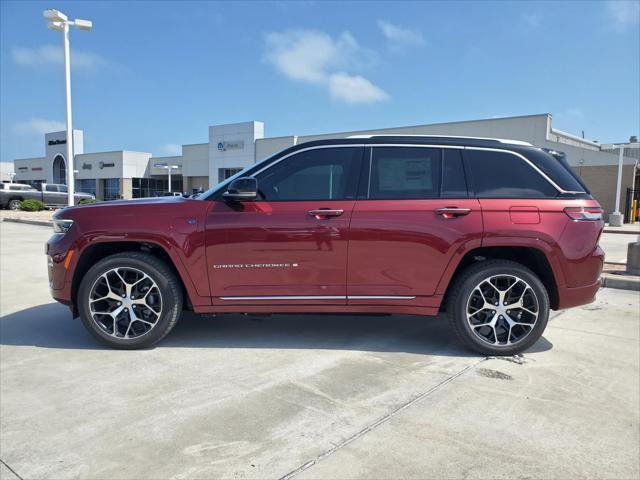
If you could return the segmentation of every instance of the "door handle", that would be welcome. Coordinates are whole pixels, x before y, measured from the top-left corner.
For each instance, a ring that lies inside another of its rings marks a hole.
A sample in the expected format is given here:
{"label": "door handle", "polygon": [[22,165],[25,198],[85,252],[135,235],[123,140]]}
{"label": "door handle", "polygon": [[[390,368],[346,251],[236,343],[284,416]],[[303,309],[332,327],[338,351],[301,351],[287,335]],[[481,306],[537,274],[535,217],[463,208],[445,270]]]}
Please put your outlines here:
{"label": "door handle", "polygon": [[472,210],[468,208],[448,207],[443,207],[445,208],[440,208],[435,210],[436,214],[441,216],[446,219],[450,219],[462,216],[468,215]]}
{"label": "door handle", "polygon": [[311,216],[313,216],[319,219],[329,217],[334,217],[342,215],[345,211],[342,209],[329,209],[322,208],[320,209],[309,210],[308,213]]}

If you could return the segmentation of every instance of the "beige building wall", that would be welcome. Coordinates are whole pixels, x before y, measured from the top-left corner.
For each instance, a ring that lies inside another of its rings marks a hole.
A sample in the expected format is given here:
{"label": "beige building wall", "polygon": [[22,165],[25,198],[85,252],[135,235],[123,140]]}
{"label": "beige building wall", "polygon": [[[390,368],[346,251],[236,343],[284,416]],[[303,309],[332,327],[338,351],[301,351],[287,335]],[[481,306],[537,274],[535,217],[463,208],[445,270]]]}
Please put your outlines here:
{"label": "beige building wall", "polygon": [[193,177],[183,177],[183,190],[188,193],[192,193],[192,189],[197,189],[201,188],[206,191],[209,187],[209,180],[208,176],[195,176]]}
{"label": "beige building wall", "polygon": [[[594,198],[598,200],[605,213],[605,219],[608,219],[608,215],[615,209],[615,196],[617,180],[617,165],[601,165],[599,166],[589,166],[573,167],[574,170],[581,178],[589,188]],[[624,213],[625,207],[624,203],[626,198],[626,188],[633,188],[635,169],[635,165],[624,165],[621,186],[620,209],[621,213]]]}
{"label": "beige building wall", "polygon": [[121,194],[123,199],[129,199],[133,198],[132,195],[132,179],[130,178],[122,178],[121,180],[120,178],[121,188]]}

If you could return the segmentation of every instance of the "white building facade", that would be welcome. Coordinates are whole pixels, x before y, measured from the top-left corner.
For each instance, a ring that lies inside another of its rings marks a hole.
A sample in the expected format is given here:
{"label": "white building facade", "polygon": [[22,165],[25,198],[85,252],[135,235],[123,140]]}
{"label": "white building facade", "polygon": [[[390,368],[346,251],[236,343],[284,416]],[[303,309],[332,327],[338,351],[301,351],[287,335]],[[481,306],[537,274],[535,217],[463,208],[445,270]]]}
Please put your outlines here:
{"label": "white building facade", "polygon": [[[156,157],[147,152],[123,151],[92,153],[84,153],[82,130],[74,130],[76,190],[95,194],[98,199],[135,198],[162,195],[169,192],[167,167],[171,167],[171,192],[192,193],[207,189],[252,164],[288,147],[309,141],[358,135],[392,134],[445,135],[504,138],[527,141],[535,145],[565,152],[572,167],[591,189],[595,198],[599,200],[606,212],[613,210],[618,157],[617,153],[601,149],[601,143],[580,138],[553,128],[551,114],[533,115],[356,131],[301,136],[265,137],[264,123],[256,121],[209,126],[208,143],[182,145],[181,155],[168,157]],[[45,134],[45,157],[14,160],[15,181],[27,183],[66,183],[66,136],[64,131]],[[637,160],[630,151],[624,161],[621,205],[625,202],[625,190],[634,186]]]}

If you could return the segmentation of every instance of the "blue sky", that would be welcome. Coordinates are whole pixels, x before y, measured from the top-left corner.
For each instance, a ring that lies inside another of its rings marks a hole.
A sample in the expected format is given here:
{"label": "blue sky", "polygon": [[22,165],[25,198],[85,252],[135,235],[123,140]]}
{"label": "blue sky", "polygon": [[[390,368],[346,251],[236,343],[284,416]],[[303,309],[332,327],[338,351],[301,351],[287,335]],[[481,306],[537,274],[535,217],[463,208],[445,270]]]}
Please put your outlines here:
{"label": "blue sky", "polygon": [[49,2],[0,1],[0,161],[44,154],[43,132],[64,127],[64,90],[60,33],[48,30],[41,11],[54,6],[70,16],[93,20],[93,32],[72,31],[72,78],[74,125],[85,131],[85,151],[139,150],[161,155],[172,154],[180,144],[207,142],[207,125],[250,120],[265,121],[267,136],[317,133],[552,112],[556,128],[604,142],[625,140],[640,130],[640,2],[392,2],[194,2]]}

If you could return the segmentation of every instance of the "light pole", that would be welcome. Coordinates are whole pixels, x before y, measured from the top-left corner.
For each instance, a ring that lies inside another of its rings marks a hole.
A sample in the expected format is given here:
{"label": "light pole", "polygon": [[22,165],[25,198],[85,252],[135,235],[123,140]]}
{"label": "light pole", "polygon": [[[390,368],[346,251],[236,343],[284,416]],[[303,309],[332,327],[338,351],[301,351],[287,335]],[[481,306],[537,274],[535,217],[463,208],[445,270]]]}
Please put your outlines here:
{"label": "light pole", "polygon": [[601,147],[604,150],[610,150],[619,149],[619,154],[617,174],[617,178],[615,200],[615,207],[614,212],[611,213],[609,219],[609,225],[615,227],[623,225],[623,216],[620,210],[620,200],[621,190],[622,174],[624,158],[624,152],[625,148],[640,148],[640,143],[636,142],[631,143],[619,144],[606,144]]}
{"label": "light pole", "polygon": [[171,194],[172,193],[171,182],[171,172],[174,168],[176,170],[180,168],[180,165],[169,165],[165,163],[157,163],[153,166],[157,168],[162,168],[168,170],[168,190]]}
{"label": "light pole", "polygon": [[72,21],[68,20],[67,16],[55,9],[48,9],[43,12],[44,17],[48,20],[48,28],[63,32],[63,43],[65,75],[66,107],[66,142],[67,170],[68,206],[74,206],[74,168],[73,135],[71,102],[70,67],[69,26],[74,26],[81,30],[90,31],[92,28],[92,22],[88,20],[76,19]]}

